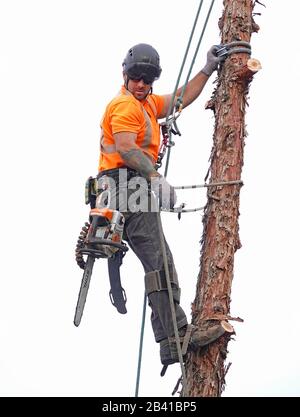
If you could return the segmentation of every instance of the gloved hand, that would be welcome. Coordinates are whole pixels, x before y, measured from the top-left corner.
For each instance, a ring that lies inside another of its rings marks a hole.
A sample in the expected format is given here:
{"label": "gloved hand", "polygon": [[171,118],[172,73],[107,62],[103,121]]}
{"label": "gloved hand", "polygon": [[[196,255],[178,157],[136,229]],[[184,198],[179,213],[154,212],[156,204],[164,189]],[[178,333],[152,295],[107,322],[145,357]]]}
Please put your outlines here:
{"label": "gloved hand", "polygon": [[207,60],[206,64],[201,71],[202,72],[208,76],[211,76],[214,71],[217,70],[218,66],[220,62],[224,61],[225,57],[218,57],[216,53],[217,53],[218,47],[217,45],[213,45],[209,50],[207,54]]}
{"label": "gloved hand", "polygon": [[153,191],[159,202],[159,207],[165,209],[172,209],[176,203],[177,199],[176,193],[174,187],[169,184],[165,177],[164,177],[160,175],[158,176],[154,176],[150,178],[151,184],[151,191]]}

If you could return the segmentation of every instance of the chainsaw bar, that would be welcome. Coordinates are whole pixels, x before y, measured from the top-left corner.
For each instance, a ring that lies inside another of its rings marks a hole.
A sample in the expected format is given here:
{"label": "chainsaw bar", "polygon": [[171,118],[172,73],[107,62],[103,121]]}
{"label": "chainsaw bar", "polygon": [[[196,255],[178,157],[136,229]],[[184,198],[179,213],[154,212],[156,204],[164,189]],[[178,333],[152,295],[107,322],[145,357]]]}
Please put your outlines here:
{"label": "chainsaw bar", "polygon": [[74,321],[74,325],[78,327],[81,321],[82,316],[86,300],[89,287],[92,273],[93,267],[95,261],[95,257],[90,255],[89,255],[86,262],[80,289],[75,313]]}

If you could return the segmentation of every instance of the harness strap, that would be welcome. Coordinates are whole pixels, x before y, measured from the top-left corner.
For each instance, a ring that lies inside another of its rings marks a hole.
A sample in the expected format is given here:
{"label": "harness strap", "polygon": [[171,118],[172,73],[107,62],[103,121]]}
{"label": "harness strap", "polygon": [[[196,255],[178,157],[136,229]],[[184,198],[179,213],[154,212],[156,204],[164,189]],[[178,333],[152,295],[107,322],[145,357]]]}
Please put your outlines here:
{"label": "harness strap", "polygon": [[193,328],[193,327],[190,323],[187,327],[186,332],[184,336],[182,348],[182,353],[183,357],[187,352],[187,349],[190,341]]}
{"label": "harness strap", "polygon": [[167,370],[168,366],[169,365],[163,365],[163,367],[161,371],[160,375],[162,378],[165,374]]}
{"label": "harness strap", "polygon": [[[182,356],[185,356],[187,352],[188,347],[190,342],[193,329],[194,326],[188,323],[185,335],[182,337],[180,337],[180,341],[182,344]],[[160,374],[162,378],[164,376],[167,370],[169,365],[163,365],[163,367]],[[175,343],[175,338],[173,337],[167,339],[170,341],[168,342]]]}
{"label": "harness strap", "polygon": [[[166,290],[168,289],[166,280],[165,271],[163,270],[160,271],[156,270],[155,271],[151,271],[145,274],[145,284],[146,294],[148,295],[154,292]],[[176,271],[173,265],[169,265],[170,277],[170,282],[178,289],[179,284]]]}

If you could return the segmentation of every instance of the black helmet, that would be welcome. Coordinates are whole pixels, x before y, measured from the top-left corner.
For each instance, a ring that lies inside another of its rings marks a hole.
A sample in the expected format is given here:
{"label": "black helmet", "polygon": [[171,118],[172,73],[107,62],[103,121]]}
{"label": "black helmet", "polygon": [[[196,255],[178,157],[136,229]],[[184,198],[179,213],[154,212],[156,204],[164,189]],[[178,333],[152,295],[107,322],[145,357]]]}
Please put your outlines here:
{"label": "black helmet", "polygon": [[130,78],[135,79],[139,79],[143,78],[145,82],[150,81],[147,83],[151,84],[158,79],[161,73],[160,60],[159,55],[155,49],[151,45],[145,44],[139,44],[132,47],[128,52],[123,62],[123,67],[124,71]]}

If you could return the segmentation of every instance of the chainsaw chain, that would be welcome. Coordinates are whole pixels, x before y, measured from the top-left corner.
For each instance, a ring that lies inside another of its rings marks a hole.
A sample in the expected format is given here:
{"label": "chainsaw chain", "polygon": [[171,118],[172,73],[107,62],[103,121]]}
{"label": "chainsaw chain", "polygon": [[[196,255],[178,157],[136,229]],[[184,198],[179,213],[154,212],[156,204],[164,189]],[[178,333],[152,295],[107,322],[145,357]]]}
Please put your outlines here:
{"label": "chainsaw chain", "polygon": [[76,261],[78,265],[81,269],[84,269],[86,264],[86,263],[81,252],[80,251],[85,245],[85,240],[87,236],[89,230],[90,224],[89,222],[85,222],[85,224],[82,228],[79,236],[77,242],[75,251],[75,255]]}

